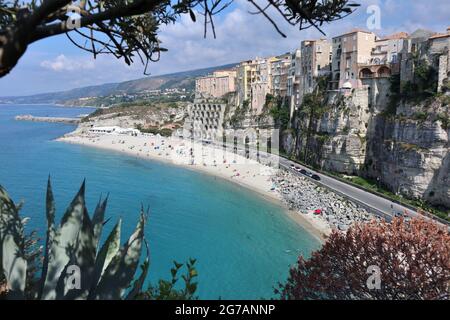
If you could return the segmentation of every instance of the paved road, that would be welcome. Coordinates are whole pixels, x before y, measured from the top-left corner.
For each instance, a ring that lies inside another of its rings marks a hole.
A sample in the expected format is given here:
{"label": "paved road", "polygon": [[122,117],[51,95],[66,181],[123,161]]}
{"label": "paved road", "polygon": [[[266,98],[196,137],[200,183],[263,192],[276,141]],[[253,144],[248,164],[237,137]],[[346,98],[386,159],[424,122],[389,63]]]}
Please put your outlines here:
{"label": "paved road", "polygon": [[292,168],[292,166],[299,167],[319,176],[320,180],[318,183],[345,195],[357,202],[360,202],[374,209],[373,211],[378,214],[389,220],[393,218],[396,213],[405,213],[411,217],[420,216],[417,212],[391,201],[355,187],[338,180],[322,174],[291,161],[280,157],[280,166],[285,168],[298,175],[303,175]]}
{"label": "paved road", "polygon": [[[405,214],[410,217],[424,216],[411,209],[369,192],[363,190],[341,181],[315,171],[282,157],[279,157],[279,165],[294,174],[304,176],[291,167],[299,167],[319,176],[321,181],[311,180],[319,184],[321,184],[349,198],[357,203],[359,202],[364,205],[370,207],[372,213],[376,214],[388,220],[389,221],[398,214]],[[238,147],[237,153],[245,157],[245,151],[242,147]],[[265,159],[268,155],[260,151],[260,157]],[[218,147],[223,147],[219,144],[212,144]],[[446,224],[450,231],[450,227],[447,222]]]}

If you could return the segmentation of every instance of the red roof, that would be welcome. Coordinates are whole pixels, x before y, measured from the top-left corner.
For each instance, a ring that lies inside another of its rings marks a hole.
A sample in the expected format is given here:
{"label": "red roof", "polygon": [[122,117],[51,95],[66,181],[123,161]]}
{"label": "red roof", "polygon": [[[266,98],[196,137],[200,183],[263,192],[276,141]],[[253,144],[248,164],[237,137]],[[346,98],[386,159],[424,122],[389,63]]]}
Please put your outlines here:
{"label": "red roof", "polygon": [[409,34],[405,32],[398,32],[385,37],[380,40],[390,40],[401,39],[405,39],[409,37]]}
{"label": "red roof", "polygon": [[438,33],[430,37],[429,39],[434,39],[443,38],[450,37],[450,32],[446,33],[448,34]]}

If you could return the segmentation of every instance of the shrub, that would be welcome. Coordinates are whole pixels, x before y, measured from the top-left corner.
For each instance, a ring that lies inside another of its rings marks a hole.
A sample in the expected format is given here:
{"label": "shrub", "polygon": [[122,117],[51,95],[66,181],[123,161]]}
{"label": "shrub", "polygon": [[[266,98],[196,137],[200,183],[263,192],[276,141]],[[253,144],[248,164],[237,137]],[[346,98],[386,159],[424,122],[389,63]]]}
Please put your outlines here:
{"label": "shrub", "polygon": [[[291,268],[287,281],[279,286],[276,292],[283,300],[327,299],[332,300],[365,300],[369,299],[398,300],[420,300],[450,299],[450,236],[446,228],[428,220],[416,218],[408,222],[401,218],[396,218],[390,223],[373,221],[367,224],[355,224],[345,233],[334,231],[320,250],[314,253],[309,260],[299,257],[297,265]],[[370,275],[374,270],[378,271],[381,281],[376,283]],[[380,285],[376,289],[370,285]]]}

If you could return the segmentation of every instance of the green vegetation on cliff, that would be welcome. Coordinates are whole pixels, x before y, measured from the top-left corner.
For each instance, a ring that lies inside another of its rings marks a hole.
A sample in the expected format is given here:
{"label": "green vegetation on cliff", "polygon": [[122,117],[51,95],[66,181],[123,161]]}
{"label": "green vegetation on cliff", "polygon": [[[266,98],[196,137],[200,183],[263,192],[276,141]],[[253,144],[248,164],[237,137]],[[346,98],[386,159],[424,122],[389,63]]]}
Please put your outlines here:
{"label": "green vegetation on cliff", "polygon": [[279,97],[275,97],[269,94],[266,97],[265,106],[266,110],[267,110],[277,126],[281,129],[287,129],[290,119],[290,111],[289,107],[287,103],[285,103],[284,99]]}

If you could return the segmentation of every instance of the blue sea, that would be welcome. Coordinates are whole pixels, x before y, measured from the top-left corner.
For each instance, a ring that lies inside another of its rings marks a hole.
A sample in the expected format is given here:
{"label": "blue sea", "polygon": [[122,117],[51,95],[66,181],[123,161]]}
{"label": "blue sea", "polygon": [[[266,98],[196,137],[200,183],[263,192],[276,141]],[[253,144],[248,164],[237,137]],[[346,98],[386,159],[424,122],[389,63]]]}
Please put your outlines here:
{"label": "blue sea", "polygon": [[110,193],[106,216],[112,220],[106,225],[103,235],[104,239],[119,217],[123,217],[122,232],[122,244],[127,239],[136,225],[141,205],[150,206],[150,217],[145,234],[150,246],[151,264],[148,280],[153,283],[162,278],[169,279],[173,260],[183,262],[191,257],[197,259],[198,281],[198,294],[201,299],[254,299],[274,297],[273,288],[287,277],[289,266],[295,263],[298,255],[308,256],[321,245],[315,238],[290,219],[279,206],[246,189],[223,180],[189,170],[157,162],[139,159],[123,154],[53,141],[58,137],[73,130],[75,126],[64,124],[15,121],[14,117],[19,114],[31,114],[37,116],[58,116],[71,117],[92,112],[91,108],[67,108],[50,105],[0,105],[0,184],[5,187],[16,202],[25,201],[20,215],[29,217],[28,230],[36,229],[41,237],[45,237],[45,193],[47,177],[51,175],[57,206],[58,218],[62,215],[85,177],[87,182],[87,201],[91,214],[100,196]]}

